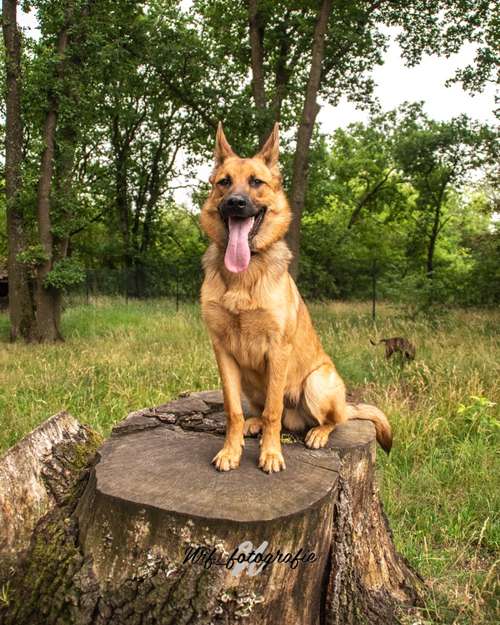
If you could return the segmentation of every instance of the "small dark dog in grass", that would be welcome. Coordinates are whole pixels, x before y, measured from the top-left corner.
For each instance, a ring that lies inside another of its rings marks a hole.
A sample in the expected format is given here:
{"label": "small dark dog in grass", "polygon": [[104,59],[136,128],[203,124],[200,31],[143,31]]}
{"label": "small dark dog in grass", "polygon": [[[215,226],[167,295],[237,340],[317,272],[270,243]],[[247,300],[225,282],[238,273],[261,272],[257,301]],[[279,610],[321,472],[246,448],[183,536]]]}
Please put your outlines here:
{"label": "small dark dog in grass", "polygon": [[408,360],[413,360],[415,357],[416,350],[414,345],[408,340],[402,337],[394,337],[392,338],[384,338],[377,342],[370,339],[371,344],[375,346],[381,343],[385,343],[385,355],[388,360],[394,353],[400,354]]}

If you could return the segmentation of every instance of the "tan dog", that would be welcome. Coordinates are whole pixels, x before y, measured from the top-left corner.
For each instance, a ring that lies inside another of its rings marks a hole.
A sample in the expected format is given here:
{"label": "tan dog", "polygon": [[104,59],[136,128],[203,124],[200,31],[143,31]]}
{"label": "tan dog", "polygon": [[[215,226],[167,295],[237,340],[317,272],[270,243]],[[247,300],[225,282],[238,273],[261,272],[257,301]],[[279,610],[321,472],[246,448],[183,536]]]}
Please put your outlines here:
{"label": "tan dog", "polygon": [[370,339],[371,344],[375,346],[383,342],[385,346],[385,356],[387,360],[394,354],[399,354],[409,360],[415,360],[416,348],[409,340],[402,337],[394,337],[392,338],[383,338],[376,342]]}
{"label": "tan dog", "polygon": [[[240,158],[233,152],[219,123],[216,139],[214,172],[210,179],[213,188],[201,211],[201,226],[212,241],[203,259],[205,277],[201,292],[202,313],[212,341],[222,382],[227,423],[227,431],[224,446],[212,461],[218,470],[226,471],[239,466],[245,433],[262,431],[259,466],[269,474],[285,468],[280,442],[281,422],[290,430],[301,430],[310,427],[305,440],[308,447],[323,448],[335,426],[353,417],[374,421],[378,440],[387,452],[392,444],[391,428],[384,414],[369,405],[347,406],[344,384],[330,358],[323,350],[306,307],[288,270],[291,254],[284,240],[291,218],[291,211],[284,193],[278,166],[278,124],[260,152],[254,158]],[[255,412],[262,416],[244,420],[242,411],[242,391]]]}

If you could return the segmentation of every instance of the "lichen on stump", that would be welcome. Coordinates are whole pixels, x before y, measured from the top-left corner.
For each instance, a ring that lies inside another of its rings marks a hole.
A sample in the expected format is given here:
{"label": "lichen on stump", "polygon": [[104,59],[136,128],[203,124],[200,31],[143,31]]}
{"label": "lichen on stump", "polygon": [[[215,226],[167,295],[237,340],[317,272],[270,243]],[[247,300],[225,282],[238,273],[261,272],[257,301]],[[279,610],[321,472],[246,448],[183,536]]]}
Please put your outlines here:
{"label": "lichen on stump", "polygon": [[[219,391],[193,393],[164,405],[135,412],[115,427],[113,434],[100,449],[84,489],[36,525],[27,567],[11,587],[13,607],[0,613],[6,623],[98,625],[159,624],[269,624],[312,625],[398,622],[394,611],[401,605],[415,602],[419,578],[394,550],[391,534],[380,504],[374,479],[375,437],[372,423],[352,420],[336,429],[326,450],[308,450],[296,436],[285,435],[284,452],[288,470],[270,476],[257,469],[258,440],[248,438],[240,468],[228,473],[217,473],[209,462],[221,445],[225,427],[222,397]],[[297,561],[245,566],[231,559],[239,548],[261,548],[263,558],[290,553]],[[22,577],[25,581],[38,589],[23,602]]]}

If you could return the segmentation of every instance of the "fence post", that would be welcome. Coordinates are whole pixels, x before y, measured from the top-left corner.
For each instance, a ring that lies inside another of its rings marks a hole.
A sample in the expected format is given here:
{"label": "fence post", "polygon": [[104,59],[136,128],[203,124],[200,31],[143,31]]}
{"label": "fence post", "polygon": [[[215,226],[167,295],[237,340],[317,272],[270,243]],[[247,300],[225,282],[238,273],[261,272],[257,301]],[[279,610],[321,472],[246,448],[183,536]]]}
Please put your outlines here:
{"label": "fence post", "polygon": [[89,271],[87,268],[85,280],[86,301],[86,305],[88,306],[90,301],[90,280]]}
{"label": "fence post", "polygon": [[376,300],[377,294],[376,290],[377,284],[377,261],[375,258],[372,263],[372,321],[375,322],[376,320]]}
{"label": "fence post", "polygon": [[176,312],[178,312],[179,308],[179,269],[177,263],[175,267],[176,279]]}

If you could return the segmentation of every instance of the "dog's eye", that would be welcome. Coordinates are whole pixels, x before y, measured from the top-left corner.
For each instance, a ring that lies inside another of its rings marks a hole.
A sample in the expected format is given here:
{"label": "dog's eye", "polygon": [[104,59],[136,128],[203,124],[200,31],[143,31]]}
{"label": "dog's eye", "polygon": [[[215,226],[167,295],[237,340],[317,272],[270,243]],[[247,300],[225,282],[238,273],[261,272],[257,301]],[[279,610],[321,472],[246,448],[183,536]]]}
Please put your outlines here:
{"label": "dog's eye", "polygon": [[257,188],[261,186],[264,182],[264,181],[254,177],[253,176],[250,180],[250,186]]}
{"label": "dog's eye", "polygon": [[217,184],[223,187],[226,187],[230,185],[231,181],[232,180],[228,177],[224,177],[217,182]]}

